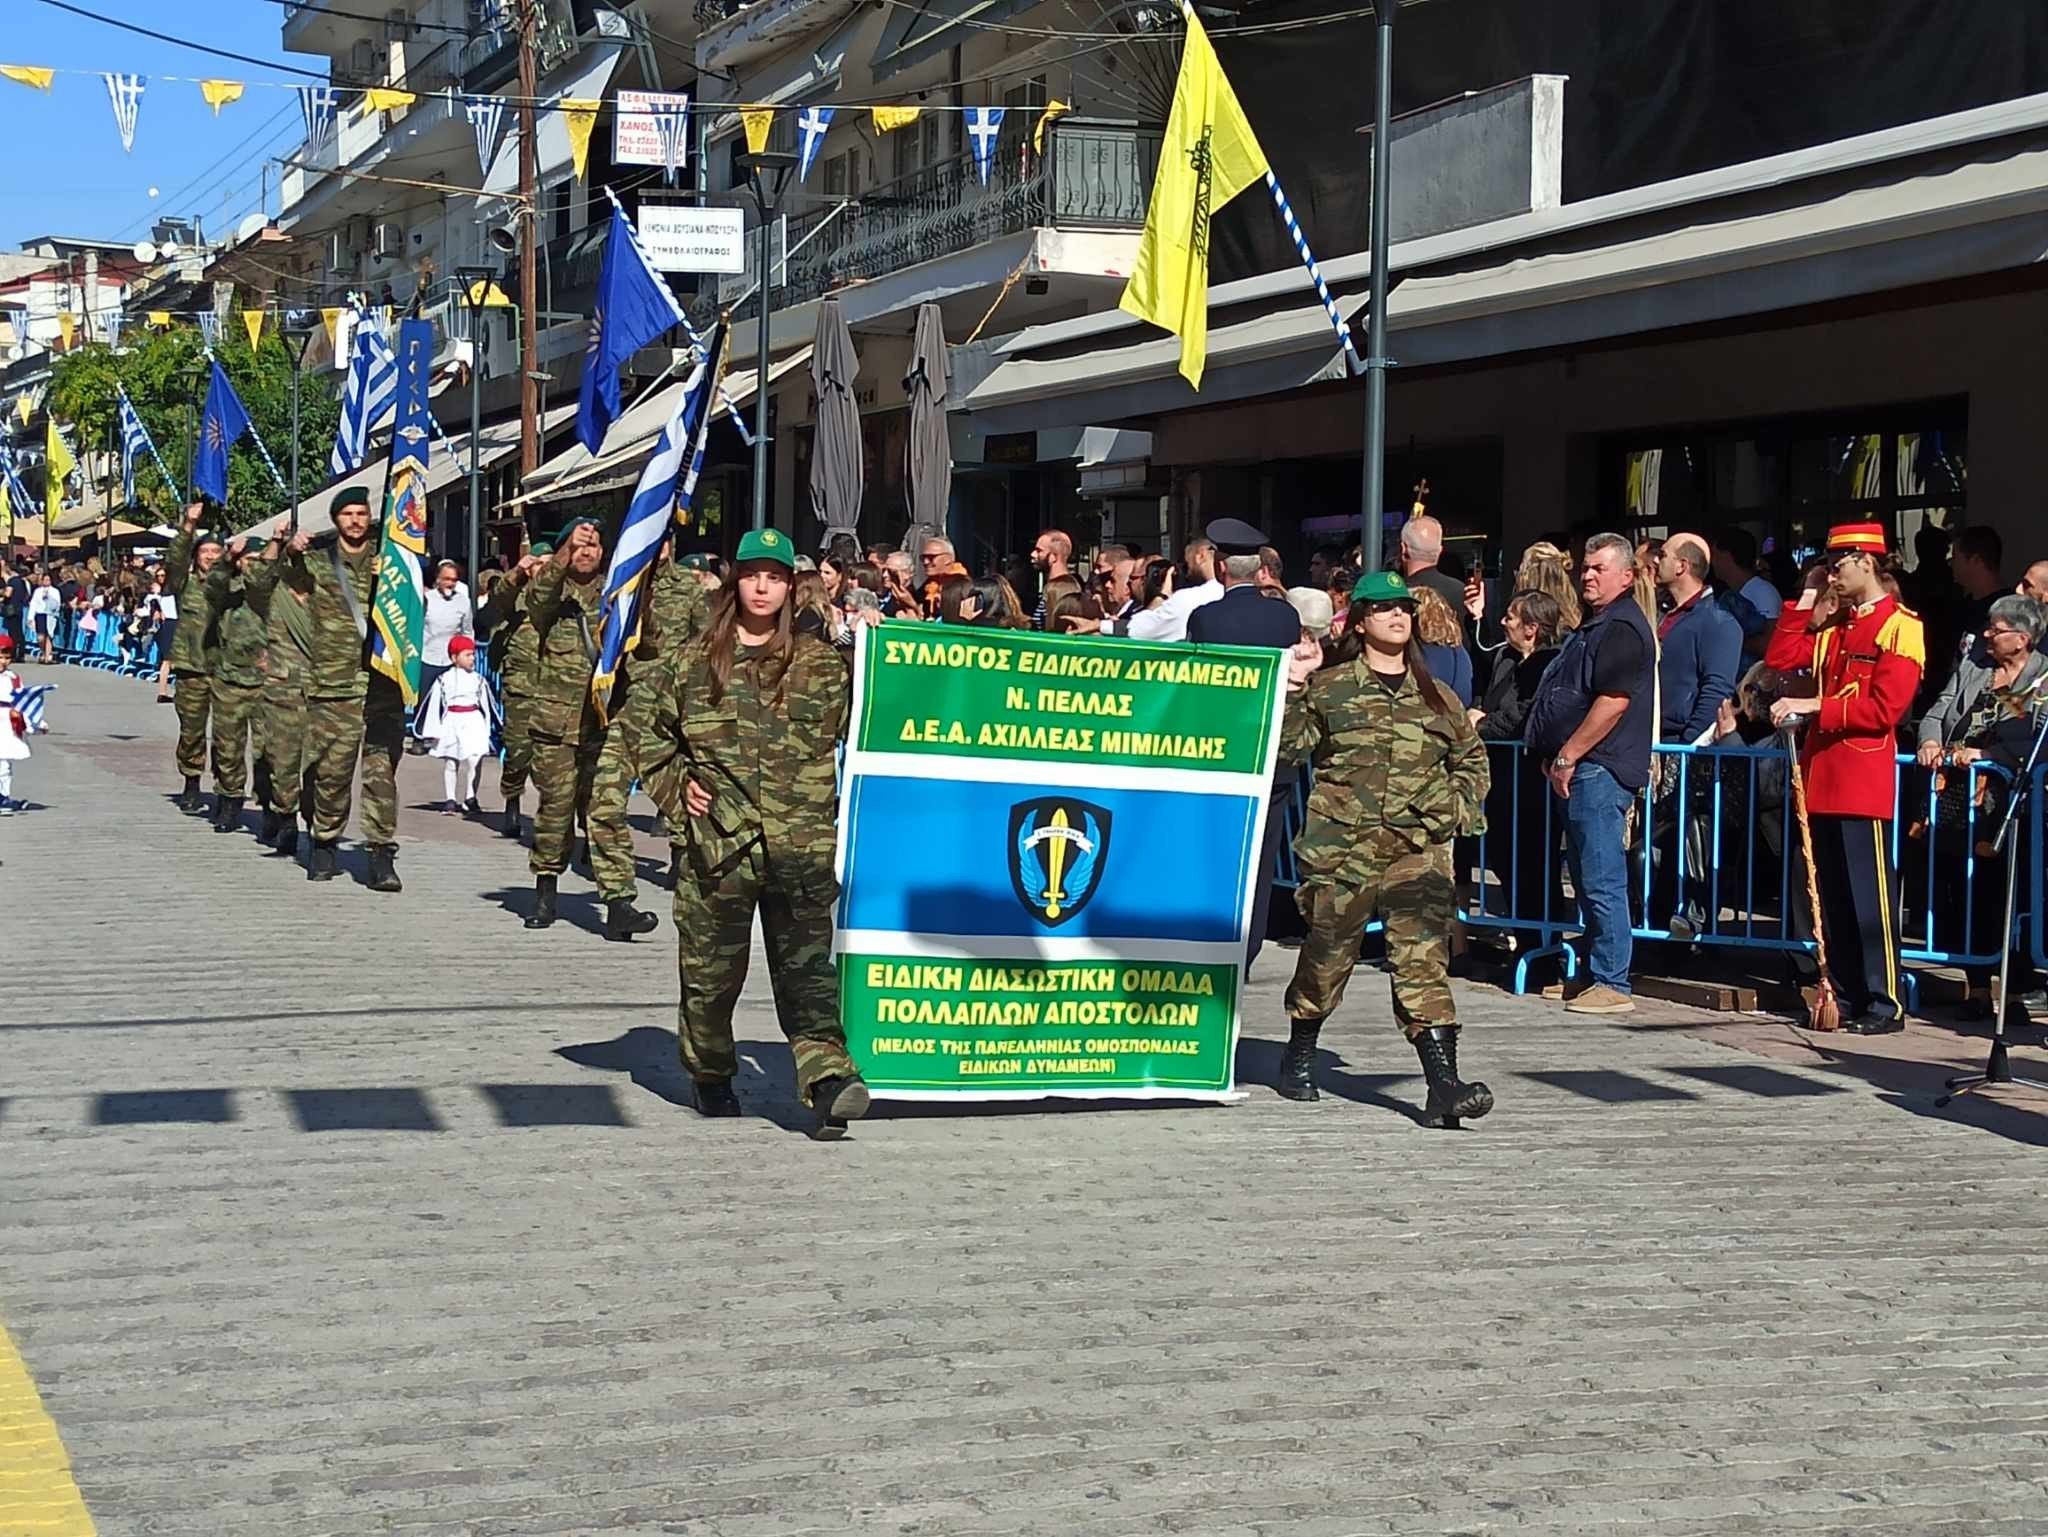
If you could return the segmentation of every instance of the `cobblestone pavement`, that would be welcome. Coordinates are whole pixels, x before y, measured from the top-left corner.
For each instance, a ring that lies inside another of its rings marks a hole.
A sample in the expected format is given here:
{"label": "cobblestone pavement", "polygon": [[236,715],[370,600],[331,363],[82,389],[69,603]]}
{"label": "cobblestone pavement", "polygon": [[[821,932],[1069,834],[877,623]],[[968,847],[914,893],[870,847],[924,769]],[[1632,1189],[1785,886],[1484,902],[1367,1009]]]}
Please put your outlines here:
{"label": "cobblestone pavement", "polygon": [[[1297,1107],[1272,1096],[1285,955],[1254,977],[1240,1107],[886,1112],[834,1147],[803,1139],[759,971],[745,998],[747,1120],[708,1124],[674,1103],[672,930],[622,948],[578,926],[523,931],[524,854],[481,830],[406,811],[400,898],[327,885],[169,808],[171,716],[139,684],[63,669],[49,737],[15,783],[37,809],[0,824],[10,979],[0,1011],[0,1315],[30,1368],[102,1533],[1198,1534],[2040,1532],[2048,1529],[2048,1328],[2040,1321],[2043,1119],[2024,1103],[1942,1116],[1916,1095],[1704,1040],[1675,1008],[1613,1027],[1470,987],[1465,1059],[1499,1094],[1497,1114],[1459,1136],[1421,1130],[1405,1113],[1419,1089],[1375,977],[1327,1035],[1325,1100]],[[408,764],[408,804],[439,794],[428,764]]]}

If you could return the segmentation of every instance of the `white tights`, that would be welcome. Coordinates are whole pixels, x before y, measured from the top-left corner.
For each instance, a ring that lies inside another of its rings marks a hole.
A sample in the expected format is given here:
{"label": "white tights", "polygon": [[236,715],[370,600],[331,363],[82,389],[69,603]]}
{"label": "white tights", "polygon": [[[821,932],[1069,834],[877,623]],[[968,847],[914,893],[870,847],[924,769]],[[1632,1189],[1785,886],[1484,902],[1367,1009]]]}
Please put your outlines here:
{"label": "white tights", "polygon": [[13,771],[13,760],[0,758],[0,800],[11,798],[11,791]]}
{"label": "white tights", "polygon": [[460,804],[474,798],[481,762],[480,757],[459,760],[451,759],[444,760],[445,798]]}

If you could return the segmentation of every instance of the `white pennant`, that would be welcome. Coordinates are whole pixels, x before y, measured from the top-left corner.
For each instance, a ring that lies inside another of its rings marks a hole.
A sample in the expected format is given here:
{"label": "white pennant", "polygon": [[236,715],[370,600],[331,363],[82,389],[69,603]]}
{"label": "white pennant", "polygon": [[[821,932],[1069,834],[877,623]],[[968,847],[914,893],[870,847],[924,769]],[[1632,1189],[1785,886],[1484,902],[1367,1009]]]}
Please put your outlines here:
{"label": "white pennant", "polygon": [[492,157],[504,113],[504,102],[498,97],[465,97],[465,113],[474,133],[481,173],[488,176],[492,162]]}
{"label": "white pennant", "polygon": [[966,114],[966,129],[970,139],[975,167],[982,185],[987,186],[994,162],[998,137],[1006,109],[992,107],[970,108]]}
{"label": "white pennant", "polygon": [[118,131],[125,151],[131,152],[136,128],[140,96],[145,88],[144,77],[138,74],[119,74],[109,73],[103,75],[109,92]]}
{"label": "white pennant", "polygon": [[672,185],[688,158],[689,117],[686,104],[678,102],[664,102],[655,106],[653,114],[662,152],[666,180]]}

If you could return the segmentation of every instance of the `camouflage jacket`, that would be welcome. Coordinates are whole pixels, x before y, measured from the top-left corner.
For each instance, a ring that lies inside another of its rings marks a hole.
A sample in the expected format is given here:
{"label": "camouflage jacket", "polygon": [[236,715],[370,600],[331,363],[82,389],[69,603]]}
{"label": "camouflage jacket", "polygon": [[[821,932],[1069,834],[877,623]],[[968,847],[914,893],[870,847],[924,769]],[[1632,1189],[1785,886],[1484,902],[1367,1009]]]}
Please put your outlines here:
{"label": "camouflage jacket", "polygon": [[676,566],[671,559],[662,558],[648,573],[649,594],[638,645],[622,665],[609,702],[610,720],[647,720],[651,710],[643,698],[650,690],[673,687],[672,682],[655,682],[657,672],[673,677],[672,661],[708,624],[711,612],[710,595],[694,572]]}
{"label": "camouflage jacket", "polygon": [[210,674],[218,682],[245,688],[259,688],[264,680],[267,627],[265,619],[252,602],[247,580],[233,574],[232,562],[223,556],[212,569],[204,583],[207,602],[219,643]]}
{"label": "camouflage jacket", "polygon": [[[813,637],[799,635],[788,667],[779,681],[767,676],[768,665],[753,648],[739,646],[727,689],[714,701],[708,637],[700,636],[662,665],[662,688],[653,703],[642,748],[641,779],[672,828],[683,830],[689,855],[700,874],[716,874],[760,842],[772,860],[780,857],[830,882],[836,837],[836,744],[846,732],[850,690],[846,663],[834,647]],[[693,778],[712,794],[708,815],[691,818],[684,804],[684,783]]]}
{"label": "camouflage jacket", "polygon": [[218,638],[203,578],[197,581],[193,563],[195,540],[193,534],[181,526],[169,545],[164,562],[165,588],[177,602],[179,620],[174,635],[170,660],[174,671],[204,674],[212,672],[218,649]]}
{"label": "camouflage jacket", "polygon": [[1332,873],[1371,834],[1384,830],[1414,851],[1485,830],[1484,802],[1490,779],[1486,749],[1454,694],[1437,683],[1450,708],[1440,715],[1428,706],[1411,674],[1391,696],[1360,657],[1316,672],[1288,701],[1280,745],[1282,757],[1312,762],[1315,776],[1304,829],[1295,845],[1303,880]]}
{"label": "camouflage jacket", "polygon": [[537,739],[574,745],[600,732],[591,700],[591,683],[601,627],[603,576],[598,572],[586,580],[571,580],[566,566],[551,559],[537,570],[526,591],[526,610],[537,639],[538,655],[527,694],[531,702],[528,718],[530,731]]}
{"label": "camouflage jacket", "polygon": [[286,559],[285,579],[307,602],[311,635],[307,697],[314,700],[364,698],[368,685],[368,628],[380,548],[373,532],[362,551],[352,556],[342,549],[337,539],[330,538]]}
{"label": "camouflage jacket", "polygon": [[307,600],[282,579],[286,559],[281,553],[276,559],[253,561],[245,578],[251,605],[266,622],[265,672],[269,680],[304,685],[309,675],[313,638],[311,617]]}
{"label": "camouflage jacket", "polygon": [[497,582],[475,616],[478,633],[486,637],[487,657],[499,676],[501,697],[525,697],[531,695],[538,658],[538,638],[528,615],[527,584],[508,574]]}

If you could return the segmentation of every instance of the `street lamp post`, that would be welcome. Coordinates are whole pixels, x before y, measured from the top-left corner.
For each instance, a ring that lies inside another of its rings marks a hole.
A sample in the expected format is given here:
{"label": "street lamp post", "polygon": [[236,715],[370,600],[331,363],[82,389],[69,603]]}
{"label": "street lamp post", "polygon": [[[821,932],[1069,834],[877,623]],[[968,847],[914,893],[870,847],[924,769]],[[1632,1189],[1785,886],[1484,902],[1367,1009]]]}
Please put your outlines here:
{"label": "street lamp post", "polygon": [[757,530],[766,526],[769,465],[768,388],[774,221],[786,183],[797,162],[797,156],[786,152],[764,151],[742,157],[759,215],[759,270],[757,288],[758,311],[752,526]]}
{"label": "street lamp post", "polygon": [[291,426],[289,492],[291,505],[288,514],[290,531],[297,533],[301,495],[300,404],[301,380],[304,358],[313,336],[322,324],[318,311],[306,308],[288,308],[283,311],[281,327],[291,368],[290,409]]}
{"label": "street lamp post", "polygon": [[468,473],[469,511],[466,575],[474,594],[478,588],[481,553],[481,517],[482,503],[480,465],[481,372],[485,346],[484,315],[496,274],[489,266],[462,266],[456,270],[469,316],[472,351],[470,362],[470,460]]}
{"label": "street lamp post", "polygon": [[1367,407],[1361,519],[1361,560],[1364,571],[1378,571],[1382,562],[1385,461],[1386,375],[1391,363],[1386,354],[1386,308],[1388,300],[1389,196],[1393,27],[1400,0],[1375,0],[1377,51],[1370,198],[1370,291],[1366,356]]}

